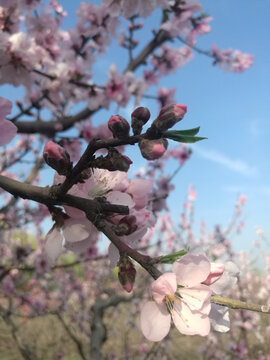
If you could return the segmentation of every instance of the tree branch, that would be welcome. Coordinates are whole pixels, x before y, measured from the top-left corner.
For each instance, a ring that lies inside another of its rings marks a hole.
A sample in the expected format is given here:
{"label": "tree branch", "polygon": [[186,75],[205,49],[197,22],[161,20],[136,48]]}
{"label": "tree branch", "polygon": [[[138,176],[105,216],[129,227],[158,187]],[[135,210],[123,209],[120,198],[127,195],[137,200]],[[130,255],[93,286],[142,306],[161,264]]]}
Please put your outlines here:
{"label": "tree branch", "polygon": [[226,298],[219,296],[212,296],[211,298],[211,302],[222,306],[225,306],[232,309],[237,309],[248,310],[261,313],[270,314],[270,306],[268,305],[258,305],[245,303],[245,302],[233,299]]}

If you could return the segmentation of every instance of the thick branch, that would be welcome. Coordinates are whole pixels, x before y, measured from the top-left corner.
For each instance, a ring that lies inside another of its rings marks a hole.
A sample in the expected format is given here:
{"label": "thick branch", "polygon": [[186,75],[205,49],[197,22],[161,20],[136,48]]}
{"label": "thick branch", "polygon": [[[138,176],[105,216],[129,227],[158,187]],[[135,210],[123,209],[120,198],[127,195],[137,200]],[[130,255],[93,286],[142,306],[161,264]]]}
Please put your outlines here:
{"label": "thick branch", "polygon": [[91,323],[91,334],[90,351],[91,359],[95,360],[99,360],[101,357],[101,353],[102,345],[106,339],[106,328],[104,322],[103,323],[104,312],[107,308],[113,306],[113,307],[117,306],[120,302],[129,302],[132,297],[124,296],[114,296],[107,299],[97,299],[93,306],[91,307],[91,311],[93,315]]}
{"label": "thick branch", "polygon": [[51,196],[50,187],[42,187],[31,185],[17,181],[7,177],[0,175],[0,187],[12,194],[16,197],[18,196],[22,198],[31,200],[48,205],[68,205],[80,209],[80,210],[90,212],[96,215],[105,212],[114,212],[125,215],[129,214],[129,210],[127,206],[118,205],[114,205],[109,203],[97,200],[93,200],[82,198],[67,194],[57,200]]}
{"label": "thick branch", "polygon": [[131,61],[129,63],[124,72],[125,73],[129,71],[133,71],[138,68],[141,64],[143,64],[148,56],[158,47],[171,38],[168,32],[163,30],[160,30],[155,36],[144,48],[138,55],[138,56]]}
{"label": "thick branch", "polygon": [[0,187],[14,195],[49,205],[68,205],[79,209],[85,212],[89,220],[96,226],[98,230],[104,233],[115,246],[116,246],[120,253],[126,253],[143,267],[155,279],[161,275],[160,271],[153,265],[154,261],[151,257],[141,254],[124,243],[120,239],[113,231],[109,225],[102,219],[102,212],[116,212],[120,214],[128,214],[129,210],[127,206],[115,205],[108,203],[100,202],[97,200],[93,200],[82,198],[67,194],[58,199],[53,198],[50,194],[50,187],[40,187],[26,184],[0,175]]}
{"label": "thick branch", "polygon": [[75,115],[71,116],[64,116],[61,120],[55,121],[19,121],[15,123],[18,129],[18,133],[25,133],[30,134],[37,133],[49,136],[50,137],[54,137],[55,133],[59,131],[59,125],[62,132],[70,128],[76,123],[89,117],[99,109],[95,110],[91,110],[88,108],[86,108],[81,111]]}

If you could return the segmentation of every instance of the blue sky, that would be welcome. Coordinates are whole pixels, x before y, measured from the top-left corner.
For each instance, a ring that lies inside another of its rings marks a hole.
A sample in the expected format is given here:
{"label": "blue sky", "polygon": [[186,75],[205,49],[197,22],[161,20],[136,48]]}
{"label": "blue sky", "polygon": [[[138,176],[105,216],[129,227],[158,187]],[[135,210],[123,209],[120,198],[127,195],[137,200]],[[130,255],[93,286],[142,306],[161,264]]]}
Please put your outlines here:
{"label": "blue sky", "polygon": [[[175,219],[180,214],[189,184],[193,184],[198,195],[195,207],[195,228],[199,228],[200,220],[205,220],[210,231],[215,223],[227,225],[233,212],[234,202],[239,194],[245,193],[248,199],[244,214],[246,227],[240,237],[235,238],[235,246],[236,250],[252,248],[252,242],[256,239],[255,226],[259,226],[270,236],[269,218],[270,214],[270,161],[269,123],[270,105],[269,99],[270,87],[270,74],[269,59],[270,51],[269,36],[270,4],[269,0],[202,0],[202,4],[205,12],[214,18],[211,24],[212,30],[210,34],[200,37],[197,46],[207,50],[213,42],[223,49],[234,48],[254,55],[254,65],[244,73],[240,74],[227,73],[211,65],[211,59],[195,53],[194,60],[174,74],[168,76],[161,81],[160,86],[177,87],[175,101],[187,104],[189,113],[177,128],[190,128],[201,125],[200,134],[209,138],[193,146],[193,154],[191,159],[177,176],[174,181],[176,188],[169,201]],[[105,78],[104,71],[108,69],[111,62],[116,62],[121,70],[125,67],[126,54],[113,45],[109,58],[105,56],[98,62],[95,71],[100,84]],[[75,24],[74,12],[79,2],[67,1],[59,1],[69,14],[64,24],[67,29]],[[19,96],[9,87],[2,87],[1,95],[13,100]],[[155,102],[143,100],[141,105],[148,106],[155,117],[158,110]],[[146,28],[151,30],[159,20],[159,15],[155,12]],[[134,171],[144,164],[139,155],[134,162]],[[99,113],[95,121],[98,123],[104,120],[104,114]],[[120,111],[124,116],[131,108],[131,103],[128,108]],[[147,93],[156,95],[156,89],[152,88]],[[111,107],[110,112],[115,113],[117,107]],[[173,170],[175,164],[168,170]]]}

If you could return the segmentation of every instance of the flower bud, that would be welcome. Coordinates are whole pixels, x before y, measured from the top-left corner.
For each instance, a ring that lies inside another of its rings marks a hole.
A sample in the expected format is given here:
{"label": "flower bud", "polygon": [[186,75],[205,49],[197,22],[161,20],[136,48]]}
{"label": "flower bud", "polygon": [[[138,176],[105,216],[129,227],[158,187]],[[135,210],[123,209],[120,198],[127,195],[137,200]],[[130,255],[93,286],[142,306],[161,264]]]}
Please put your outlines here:
{"label": "flower bud", "polygon": [[158,116],[154,121],[152,125],[154,125],[158,131],[163,132],[174,126],[176,123],[183,119],[184,116],[187,111],[187,106],[183,104],[171,104],[173,105],[168,105],[162,108]]}
{"label": "flower bud", "polygon": [[118,236],[129,235],[137,230],[136,217],[133,215],[127,215],[129,216],[124,216],[120,221],[118,225],[118,230],[117,228],[116,233]]}
{"label": "flower bud", "polygon": [[148,108],[144,107],[138,107],[132,112],[131,117],[132,121],[131,125],[133,130],[134,135],[138,135],[141,133],[143,125],[146,124],[150,117],[150,112]]}
{"label": "flower bud", "polygon": [[118,263],[119,270],[118,273],[118,277],[119,281],[125,291],[126,290],[129,294],[133,289],[133,288],[135,281],[136,274],[136,270],[133,264],[127,255],[122,255]]}
{"label": "flower bud", "polygon": [[51,167],[57,171],[59,175],[65,175],[65,176],[71,171],[72,167],[72,162],[70,161],[70,157],[68,153],[64,148],[57,144],[52,141],[48,141],[45,145],[43,152],[43,157],[46,163]]}
{"label": "flower bud", "polygon": [[144,139],[140,140],[139,145],[140,150],[143,157],[148,160],[155,160],[163,156],[163,155],[167,149],[168,145],[168,143],[167,139],[163,138],[162,139],[152,140]]}
{"label": "flower bud", "polygon": [[117,115],[113,115],[115,116],[111,116],[108,122],[108,127],[111,131],[113,135],[114,138],[125,138],[129,136],[130,125],[129,124],[126,119],[121,116]]}

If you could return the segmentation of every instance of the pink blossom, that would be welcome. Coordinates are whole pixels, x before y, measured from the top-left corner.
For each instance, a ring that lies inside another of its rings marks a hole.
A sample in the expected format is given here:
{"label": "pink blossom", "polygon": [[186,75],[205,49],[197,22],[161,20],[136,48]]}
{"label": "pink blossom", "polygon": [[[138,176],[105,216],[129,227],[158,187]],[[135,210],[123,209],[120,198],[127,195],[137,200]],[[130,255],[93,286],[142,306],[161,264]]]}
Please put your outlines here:
{"label": "pink blossom", "polygon": [[178,68],[183,66],[189,61],[193,58],[192,52],[190,48],[186,46],[178,48],[174,48],[169,46],[165,44],[164,46],[163,44],[158,55],[152,55],[151,60],[152,65],[153,65],[155,70],[159,72],[162,75],[171,74],[169,73],[175,72]]}
{"label": "pink blossom", "polygon": [[17,127],[10,121],[4,118],[11,112],[12,104],[12,102],[8,100],[1,97],[0,98],[0,124],[1,128],[0,139],[0,146],[6,145],[6,144],[10,142],[17,132]]}
{"label": "pink blossom", "polygon": [[1,287],[1,289],[5,295],[5,296],[10,297],[12,296],[15,290],[15,285],[13,281],[12,276],[6,276],[3,281]]}
{"label": "pink blossom", "polygon": [[212,292],[210,288],[202,283],[208,276],[210,272],[210,263],[204,255],[198,255],[188,254],[177,260],[173,265],[173,272],[164,274],[152,283],[151,290],[154,301],[147,302],[143,307],[141,313],[141,328],[144,335],[148,340],[155,341],[161,341],[168,333],[170,328],[171,320],[172,319],[177,329],[182,333],[188,335],[198,335],[205,336],[209,334],[210,328],[210,323],[208,315],[211,309],[210,298]]}
{"label": "pink blossom", "polygon": [[161,87],[158,91],[158,100],[160,104],[161,109],[162,107],[170,104],[175,103],[174,97],[175,95],[176,88],[173,88],[169,90],[163,87]]}
{"label": "pink blossom", "polygon": [[145,17],[149,16],[156,7],[160,7],[164,9],[169,7],[168,0],[146,0],[148,1],[142,0],[103,0],[102,3],[109,7],[110,14],[113,16],[118,16],[122,10],[124,17],[129,18],[136,14],[137,11],[141,17]]}
{"label": "pink blossom", "polygon": [[202,8],[200,3],[196,1],[192,0],[187,0],[184,2],[179,2],[177,6],[175,8],[175,14],[169,18],[166,22],[162,24],[161,29],[165,30],[169,32],[171,36],[176,36],[180,34],[181,33],[185,35],[186,35],[190,32],[190,28],[192,24],[192,17],[195,12],[201,11]]}
{"label": "pink blossom", "polygon": [[195,201],[196,199],[196,192],[193,186],[194,185],[189,185],[188,192],[188,200],[191,201]]}
{"label": "pink blossom", "polygon": [[220,67],[226,71],[229,71],[233,72],[238,73],[242,72],[249,68],[253,63],[253,56],[247,53],[240,52],[239,50],[231,50],[233,49],[223,50],[219,49],[216,45],[212,45],[211,55],[215,57],[214,65],[218,64],[219,66]]}

